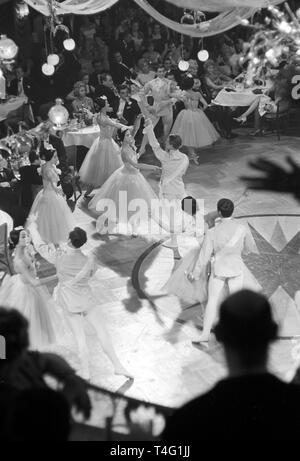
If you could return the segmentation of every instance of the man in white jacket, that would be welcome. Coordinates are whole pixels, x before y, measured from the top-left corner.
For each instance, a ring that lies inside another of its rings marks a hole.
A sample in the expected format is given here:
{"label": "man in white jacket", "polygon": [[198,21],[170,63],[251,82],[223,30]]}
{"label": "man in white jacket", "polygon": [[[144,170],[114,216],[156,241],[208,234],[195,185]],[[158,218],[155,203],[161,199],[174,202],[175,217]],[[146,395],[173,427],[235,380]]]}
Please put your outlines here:
{"label": "man in white jacket", "polygon": [[132,378],[132,375],[124,368],[116,354],[109,334],[105,326],[103,318],[99,309],[99,302],[95,297],[90,286],[90,282],[97,269],[97,265],[93,255],[89,257],[82,252],[82,248],[87,241],[87,236],[85,231],[77,227],[70,233],[68,242],[64,245],[58,248],[51,244],[47,244],[43,242],[38,232],[34,217],[32,217],[28,230],[30,232],[33,244],[36,250],[45,259],[56,267],[58,280],[58,284],[55,290],[54,297],[56,302],[65,312],[77,342],[79,353],[83,366],[83,377],[89,379],[88,354],[83,320],[86,319],[96,332],[99,340],[104,351],[110,359],[114,367],[115,374],[122,375]]}
{"label": "man in white jacket", "polygon": [[232,201],[228,199],[221,199],[217,205],[218,212],[221,219],[219,224],[208,231],[205,236],[202,248],[200,252],[199,258],[192,273],[188,275],[190,281],[199,280],[204,271],[208,271],[208,266],[211,265],[208,286],[208,302],[205,311],[203,330],[199,343],[207,343],[209,339],[211,330],[218,317],[218,310],[225,285],[228,285],[230,295],[244,288],[244,276],[246,268],[242,258],[242,253],[247,253],[254,249],[254,244],[248,228],[239,222],[233,219],[234,205]]}

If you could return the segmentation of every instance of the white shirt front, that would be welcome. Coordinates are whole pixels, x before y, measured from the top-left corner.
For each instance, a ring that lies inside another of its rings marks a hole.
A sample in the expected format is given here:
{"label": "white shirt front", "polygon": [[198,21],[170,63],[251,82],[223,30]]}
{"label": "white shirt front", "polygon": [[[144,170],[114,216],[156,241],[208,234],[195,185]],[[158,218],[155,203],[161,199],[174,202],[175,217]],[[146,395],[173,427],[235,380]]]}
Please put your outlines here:
{"label": "white shirt front", "polygon": [[119,109],[118,110],[117,114],[118,118],[119,118],[123,117],[124,109],[125,109],[126,101],[122,99],[120,99]]}

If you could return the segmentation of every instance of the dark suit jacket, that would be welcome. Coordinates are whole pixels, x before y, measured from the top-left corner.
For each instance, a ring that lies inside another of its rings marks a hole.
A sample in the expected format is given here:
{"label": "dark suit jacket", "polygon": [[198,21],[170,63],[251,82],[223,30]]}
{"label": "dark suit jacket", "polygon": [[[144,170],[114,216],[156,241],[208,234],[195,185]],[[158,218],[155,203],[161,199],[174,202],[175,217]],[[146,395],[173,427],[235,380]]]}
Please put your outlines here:
{"label": "dark suit jacket", "polygon": [[[31,100],[33,97],[33,91],[32,84],[31,80],[27,77],[24,77],[23,80],[23,86],[25,95]],[[19,82],[18,79],[13,79],[7,89],[9,94],[16,96],[18,95],[18,86]]]}
{"label": "dark suit jacket", "polygon": [[[127,121],[129,126],[131,126],[134,124],[137,117],[140,113],[141,112],[139,107],[137,101],[131,98],[130,97],[129,102],[126,102],[123,113],[123,118]],[[118,97],[117,115],[118,111],[121,100]]]}
{"label": "dark suit jacket", "polygon": [[101,74],[98,74],[94,72],[90,75],[89,82],[89,84],[95,88],[100,85],[101,78],[100,80],[100,78]]}
{"label": "dark suit jacket", "polygon": [[118,86],[124,83],[126,79],[128,79],[132,78],[132,74],[129,68],[124,64],[112,63],[111,66],[111,75],[113,79],[114,84]]}
{"label": "dark suit jacket", "polygon": [[68,173],[68,164],[66,151],[62,139],[54,135],[50,134],[49,139],[49,144],[51,144],[57,152],[59,163],[58,167],[62,172],[62,180],[64,175]]}
{"label": "dark suit jacket", "polygon": [[20,173],[21,189],[21,203],[23,207],[29,209],[32,205],[33,201],[32,186],[35,185],[42,185],[42,177],[37,171],[39,167],[38,165],[28,165],[20,168],[19,173]]}

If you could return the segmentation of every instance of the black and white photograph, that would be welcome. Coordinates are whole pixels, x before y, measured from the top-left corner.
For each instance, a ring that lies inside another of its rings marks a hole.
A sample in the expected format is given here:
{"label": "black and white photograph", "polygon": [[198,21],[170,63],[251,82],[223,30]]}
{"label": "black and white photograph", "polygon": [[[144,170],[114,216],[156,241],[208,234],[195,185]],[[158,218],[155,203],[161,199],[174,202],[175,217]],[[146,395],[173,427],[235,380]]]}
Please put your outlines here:
{"label": "black and white photograph", "polygon": [[0,0],[0,442],[104,442],[99,449],[103,458],[199,459],[203,441],[300,441],[300,0],[70,0]]}

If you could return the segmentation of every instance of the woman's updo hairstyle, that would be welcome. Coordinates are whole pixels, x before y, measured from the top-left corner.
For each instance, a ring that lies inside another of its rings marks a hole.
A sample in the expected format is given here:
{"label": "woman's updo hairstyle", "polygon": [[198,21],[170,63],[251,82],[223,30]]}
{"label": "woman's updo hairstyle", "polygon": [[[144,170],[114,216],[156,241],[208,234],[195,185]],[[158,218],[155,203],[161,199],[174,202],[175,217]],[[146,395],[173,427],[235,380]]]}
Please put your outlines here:
{"label": "woman's updo hairstyle", "polygon": [[126,129],[122,130],[119,130],[118,136],[120,141],[123,143],[125,138],[125,136],[128,131],[131,131],[128,129],[124,130]]}
{"label": "woman's updo hairstyle", "polygon": [[98,109],[100,111],[105,107],[107,102],[107,98],[105,97],[99,97],[97,98],[96,98],[95,102]]}
{"label": "woman's updo hairstyle", "polygon": [[87,236],[86,232],[82,229],[78,227],[75,227],[73,231],[70,232],[69,237],[70,240],[73,247],[77,249],[82,247],[87,241]]}
{"label": "woman's updo hairstyle", "polygon": [[40,158],[41,158],[47,162],[51,160],[55,154],[56,152],[56,151],[52,146],[48,148],[45,147],[44,143],[42,143],[40,150]]}
{"label": "woman's updo hairstyle", "polygon": [[186,76],[182,81],[181,86],[182,90],[183,90],[187,91],[192,89],[194,85],[194,78],[190,76]]}
{"label": "woman's updo hairstyle", "polygon": [[83,88],[85,89],[83,90],[86,90],[86,86],[84,82],[80,81],[78,83],[77,81],[74,85],[73,93],[76,98],[79,98],[80,94],[80,89]]}

